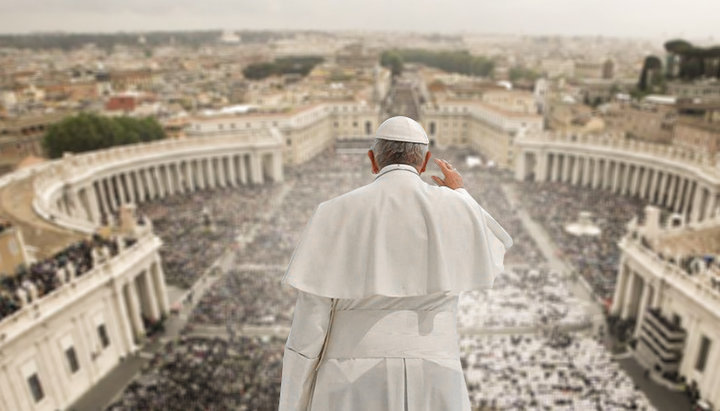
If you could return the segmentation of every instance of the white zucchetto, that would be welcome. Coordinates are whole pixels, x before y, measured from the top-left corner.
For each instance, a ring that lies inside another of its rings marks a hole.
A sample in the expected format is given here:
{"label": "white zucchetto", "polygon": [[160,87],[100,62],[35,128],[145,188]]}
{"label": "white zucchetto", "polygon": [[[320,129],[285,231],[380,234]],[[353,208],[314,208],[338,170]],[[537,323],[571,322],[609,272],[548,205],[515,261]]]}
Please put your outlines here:
{"label": "white zucchetto", "polygon": [[396,116],[387,119],[377,129],[375,137],[379,139],[424,144],[429,144],[429,140],[425,131],[421,125],[413,119],[403,116]]}

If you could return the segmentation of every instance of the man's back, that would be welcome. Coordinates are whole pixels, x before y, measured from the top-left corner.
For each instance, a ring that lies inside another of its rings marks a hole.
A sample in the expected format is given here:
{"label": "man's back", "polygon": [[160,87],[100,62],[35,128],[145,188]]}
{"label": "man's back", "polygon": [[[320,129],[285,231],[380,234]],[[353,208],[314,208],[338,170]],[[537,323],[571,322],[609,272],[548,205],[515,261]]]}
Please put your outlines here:
{"label": "man's back", "polygon": [[311,218],[294,252],[282,282],[298,289],[298,296],[289,337],[285,347],[279,410],[397,410],[414,411],[437,410],[468,411],[470,406],[458,351],[457,318],[458,293],[467,290],[491,287],[495,276],[503,270],[503,254],[513,241],[501,226],[464,190],[459,173],[447,161],[435,160],[446,178],[432,177],[440,187],[429,186],[420,177],[430,157],[429,140],[421,125],[408,117],[389,118],[378,127],[375,143],[368,152],[372,171],[378,175],[372,183],[320,204]]}
{"label": "man's back", "polygon": [[303,234],[303,238],[311,238],[313,243],[305,243],[301,240],[290,262],[286,279],[289,284],[299,289],[342,298],[354,298],[371,295],[381,288],[387,296],[422,295],[442,291],[492,286],[493,277],[478,273],[502,270],[502,253],[505,248],[495,236],[489,234],[485,219],[492,219],[466,192],[428,185],[410,166],[396,164],[383,169],[374,182],[320,204]]}

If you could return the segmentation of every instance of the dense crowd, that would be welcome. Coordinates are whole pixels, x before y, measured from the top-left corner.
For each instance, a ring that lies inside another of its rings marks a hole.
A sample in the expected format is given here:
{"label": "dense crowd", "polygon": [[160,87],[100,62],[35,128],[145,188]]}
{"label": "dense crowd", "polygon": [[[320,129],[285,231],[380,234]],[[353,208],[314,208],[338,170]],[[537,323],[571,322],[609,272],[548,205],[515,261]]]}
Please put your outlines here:
{"label": "dense crowd", "polygon": [[223,190],[201,191],[171,196],[153,202],[142,204],[138,209],[138,214],[143,214],[152,220],[155,233],[162,238],[164,244],[160,251],[164,267],[165,276],[168,283],[188,289],[203,273],[239,236],[254,230],[254,226],[260,224],[262,211],[281,188],[273,185],[256,185]]}
{"label": "dense crowd", "polygon": [[473,407],[482,410],[526,409],[533,410],[649,410],[654,409],[644,394],[637,389],[628,375],[611,359],[607,350],[595,339],[578,334],[571,334],[553,332],[546,335],[489,336],[485,337],[463,336],[460,342],[463,365]]}
{"label": "dense crowd", "polygon": [[[620,251],[617,243],[626,232],[626,225],[633,217],[641,214],[644,202],[636,198],[621,196],[601,191],[576,187],[560,183],[544,183],[526,182],[521,185],[522,203],[533,218],[545,227],[562,252],[564,258],[587,280],[597,295],[607,299],[612,298],[619,263]],[[564,226],[577,220],[580,211],[591,211],[595,224],[602,230],[599,236],[577,236],[567,232]]]}
{"label": "dense crowd", "polygon": [[242,337],[232,342],[220,338],[182,337],[177,341],[170,342],[147,363],[141,373],[125,390],[120,398],[109,406],[106,410],[180,410],[185,411],[226,410],[239,410],[266,411],[277,410],[279,397],[283,340],[270,337]]}
{"label": "dense crowd", "polygon": [[238,325],[272,325],[277,324],[288,325],[290,321],[295,300],[295,292],[289,287],[282,287],[278,284],[283,271],[276,269],[258,269],[251,270],[232,270],[226,274],[206,291],[193,310],[189,320],[190,325],[214,325],[221,326],[229,323],[233,326]]}
{"label": "dense crowd", "polygon": [[[0,319],[10,315],[29,303],[35,301],[75,278],[84,274],[89,271],[98,263],[117,254],[118,250],[117,239],[106,239],[97,235],[88,239],[79,241],[70,245],[63,250],[48,258],[33,263],[27,267],[23,265],[19,266],[15,273],[11,275],[0,274]],[[135,240],[124,239],[127,247]]]}
{"label": "dense crowd", "polygon": [[373,178],[367,163],[367,157],[360,154],[336,154],[331,150],[326,150],[304,164],[285,168],[285,178],[291,186],[278,208],[257,231],[252,242],[237,251],[239,262],[270,264],[286,266],[305,226],[316,208],[320,203],[358,187],[371,183]]}
{"label": "dense crowd", "polygon": [[[318,203],[374,181],[364,154],[336,154],[327,150],[305,164],[286,167],[283,185],[254,186],[176,196],[142,207],[166,245],[162,250],[168,281],[188,286],[235,240],[235,266],[207,290],[190,315],[186,332],[203,325],[290,325],[295,292],[278,283],[302,231]],[[529,334],[525,336],[486,337],[468,336],[461,338],[462,359],[474,409],[651,409],[645,398],[610,358],[603,347],[588,337],[566,334],[550,337]],[[132,383],[111,409],[277,409],[283,340],[236,337],[233,327],[228,327],[230,342],[193,336],[169,346],[147,366],[141,377]],[[459,150],[445,152],[434,150],[435,157],[448,159],[462,173],[466,188],[511,234],[515,244],[505,257],[507,272],[497,277],[493,290],[463,293],[459,306],[459,326],[464,329],[485,328],[542,327],[546,329],[584,324],[589,321],[582,303],[570,294],[561,275],[548,269],[539,250],[506,197],[500,184],[513,184],[508,174],[484,167],[471,167],[464,161],[466,152]],[[589,209],[614,224],[602,234],[619,236],[629,213],[621,201],[583,206],[582,197],[562,186],[552,187],[561,193],[556,196],[546,188],[523,188],[523,198],[534,217],[547,226],[570,258],[575,244],[562,234],[563,223],[577,216],[577,211]],[[580,257],[609,259],[603,245],[578,250]],[[618,214],[594,208],[617,207]],[[594,269],[595,262],[579,266],[586,271]],[[431,165],[429,174],[440,174]],[[421,176],[425,181],[432,182],[428,175]],[[609,261],[600,267],[611,269]]]}
{"label": "dense crowd", "polygon": [[497,277],[492,290],[479,290],[462,293],[458,305],[458,324],[460,328],[474,329],[497,329],[562,326],[567,327],[578,327],[588,325],[590,321],[586,308],[586,303],[572,296],[559,273],[545,268],[535,269],[517,266]]}

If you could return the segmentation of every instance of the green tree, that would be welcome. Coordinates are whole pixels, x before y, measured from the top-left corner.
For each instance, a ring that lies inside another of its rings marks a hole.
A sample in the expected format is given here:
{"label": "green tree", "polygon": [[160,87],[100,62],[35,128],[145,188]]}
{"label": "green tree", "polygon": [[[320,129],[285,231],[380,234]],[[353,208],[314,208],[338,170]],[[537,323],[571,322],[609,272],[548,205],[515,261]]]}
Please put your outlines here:
{"label": "green tree", "polygon": [[154,118],[150,117],[139,119],[127,117],[109,117],[88,113],[80,113],[80,114],[68,117],[48,128],[42,142],[44,148],[49,157],[56,158],[62,156],[63,152],[71,152],[75,153],[101,149],[114,146],[157,140],[165,138],[164,130]]}
{"label": "green tree", "polygon": [[403,60],[402,56],[398,53],[394,51],[386,51],[381,54],[381,65],[390,69],[392,76],[398,76],[402,73],[403,69]]}

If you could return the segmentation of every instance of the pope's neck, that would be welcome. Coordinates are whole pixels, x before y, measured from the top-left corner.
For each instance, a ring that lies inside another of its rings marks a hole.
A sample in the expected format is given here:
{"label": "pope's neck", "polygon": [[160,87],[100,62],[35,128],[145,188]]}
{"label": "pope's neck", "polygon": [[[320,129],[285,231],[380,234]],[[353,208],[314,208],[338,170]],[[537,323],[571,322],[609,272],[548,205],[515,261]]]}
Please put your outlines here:
{"label": "pope's neck", "polygon": [[408,165],[404,164],[391,164],[384,167],[380,170],[375,178],[377,178],[389,172],[392,172],[396,170],[402,170],[409,171],[419,176],[420,174],[417,169],[413,166]]}

